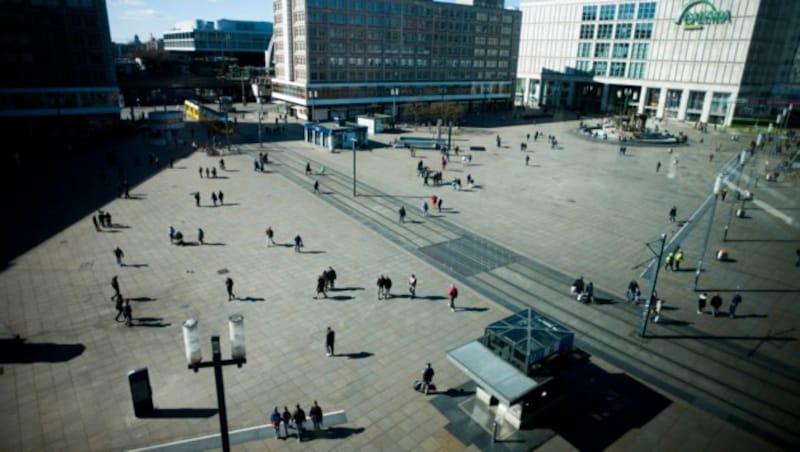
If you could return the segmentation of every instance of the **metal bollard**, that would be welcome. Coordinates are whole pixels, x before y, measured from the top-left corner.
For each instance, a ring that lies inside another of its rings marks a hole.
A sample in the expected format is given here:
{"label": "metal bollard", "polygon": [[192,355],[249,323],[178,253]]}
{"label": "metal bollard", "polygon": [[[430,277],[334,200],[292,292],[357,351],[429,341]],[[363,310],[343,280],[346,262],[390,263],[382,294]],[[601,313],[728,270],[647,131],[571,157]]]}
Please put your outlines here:
{"label": "metal bollard", "polygon": [[495,421],[494,420],[493,425],[492,442],[495,443],[497,442],[497,437],[498,423]]}
{"label": "metal bollard", "polygon": [[727,240],[728,231],[729,227],[727,225],[724,227],[723,242],[726,242]]}

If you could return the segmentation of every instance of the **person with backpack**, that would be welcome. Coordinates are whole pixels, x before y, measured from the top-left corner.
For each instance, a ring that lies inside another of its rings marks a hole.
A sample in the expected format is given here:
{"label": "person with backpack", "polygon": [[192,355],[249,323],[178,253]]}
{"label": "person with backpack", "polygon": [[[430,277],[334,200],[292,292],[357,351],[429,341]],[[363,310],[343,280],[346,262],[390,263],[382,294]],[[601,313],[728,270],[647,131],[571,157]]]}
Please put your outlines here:
{"label": "person with backpack", "polygon": [[455,312],[455,308],[454,303],[458,295],[458,291],[454,284],[451,284],[448,290],[449,306],[452,312]]}

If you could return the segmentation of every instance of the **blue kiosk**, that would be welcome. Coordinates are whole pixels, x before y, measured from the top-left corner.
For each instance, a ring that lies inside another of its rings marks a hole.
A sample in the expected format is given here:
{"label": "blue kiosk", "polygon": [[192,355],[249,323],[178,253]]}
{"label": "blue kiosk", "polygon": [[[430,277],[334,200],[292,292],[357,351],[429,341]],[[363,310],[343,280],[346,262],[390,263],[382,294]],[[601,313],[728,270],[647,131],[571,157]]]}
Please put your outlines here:
{"label": "blue kiosk", "polygon": [[306,123],[304,126],[304,138],[306,142],[312,143],[326,148],[333,152],[337,149],[365,148],[368,144],[368,127],[363,125],[349,124],[342,120],[336,119],[332,122],[312,123]]}

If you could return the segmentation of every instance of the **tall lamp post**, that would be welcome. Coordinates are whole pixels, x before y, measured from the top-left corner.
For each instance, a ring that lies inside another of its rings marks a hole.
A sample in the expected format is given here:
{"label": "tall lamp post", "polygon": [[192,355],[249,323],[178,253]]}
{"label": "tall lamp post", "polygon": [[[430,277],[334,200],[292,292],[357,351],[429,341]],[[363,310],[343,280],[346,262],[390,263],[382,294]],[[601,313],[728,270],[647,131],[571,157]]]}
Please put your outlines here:
{"label": "tall lamp post", "polygon": [[310,90],[308,93],[310,102],[311,104],[311,116],[310,120],[315,123],[314,113],[315,101],[316,97],[317,99],[319,94],[317,90]]}
{"label": "tall lamp post", "polygon": [[629,87],[626,88],[617,90],[617,95],[618,99],[620,99],[624,96],[624,101],[622,114],[627,115],[628,106],[629,98],[633,92],[633,89]]}
{"label": "tall lamp post", "polygon": [[229,316],[229,335],[232,359],[223,360],[221,356],[220,337],[216,334],[211,336],[212,358],[211,362],[202,360],[200,341],[197,320],[189,318],[183,324],[183,333],[186,357],[188,362],[188,368],[196,372],[199,368],[214,367],[215,380],[219,415],[222,450],[226,452],[230,452],[230,445],[227,422],[222,366],[233,365],[240,367],[246,362],[243,316],[239,314]]}
{"label": "tall lamp post", "polygon": [[392,117],[392,129],[394,130],[396,126],[396,98],[399,94],[399,88],[391,88],[390,91],[393,100]]}
{"label": "tall lamp post", "polygon": [[259,104],[258,123],[259,148],[263,148],[262,133],[262,127],[263,107],[263,103],[260,90],[260,86],[258,86],[258,95],[257,100]]}

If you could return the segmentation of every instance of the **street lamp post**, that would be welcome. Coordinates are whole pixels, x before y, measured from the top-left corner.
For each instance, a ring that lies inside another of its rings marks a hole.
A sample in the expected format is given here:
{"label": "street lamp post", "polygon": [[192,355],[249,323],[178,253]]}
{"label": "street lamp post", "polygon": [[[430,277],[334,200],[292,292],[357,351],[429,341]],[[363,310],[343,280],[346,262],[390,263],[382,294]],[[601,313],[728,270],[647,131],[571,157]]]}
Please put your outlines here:
{"label": "street lamp post", "polygon": [[628,115],[627,114],[629,98],[633,92],[632,88],[628,87],[626,87],[626,88],[618,90],[617,91],[617,95],[618,99],[622,98],[623,94],[624,96],[624,102],[622,114]]}
{"label": "street lamp post", "polygon": [[396,98],[399,94],[399,88],[391,88],[390,92],[393,100],[392,117],[392,127],[393,131],[395,129],[396,119]]}
{"label": "street lamp post", "polygon": [[258,123],[258,127],[259,147],[261,148],[263,147],[262,134],[262,124],[263,108],[263,104],[260,91],[260,86],[259,89],[258,96],[257,100],[259,104]]}
{"label": "street lamp post", "polygon": [[314,114],[315,100],[318,96],[318,90],[310,90],[309,93],[309,97],[311,104],[311,116],[310,121],[315,122]]}
{"label": "street lamp post", "polygon": [[211,336],[212,354],[212,361],[202,361],[202,357],[197,319],[187,319],[183,324],[183,331],[185,350],[189,369],[197,372],[199,368],[210,367],[214,368],[215,379],[220,425],[221,445],[224,452],[230,452],[230,445],[227,422],[222,366],[235,364],[239,367],[246,363],[246,356],[245,352],[243,316],[239,314],[229,316],[229,335],[232,358],[227,360],[221,359],[220,336],[215,334]]}

